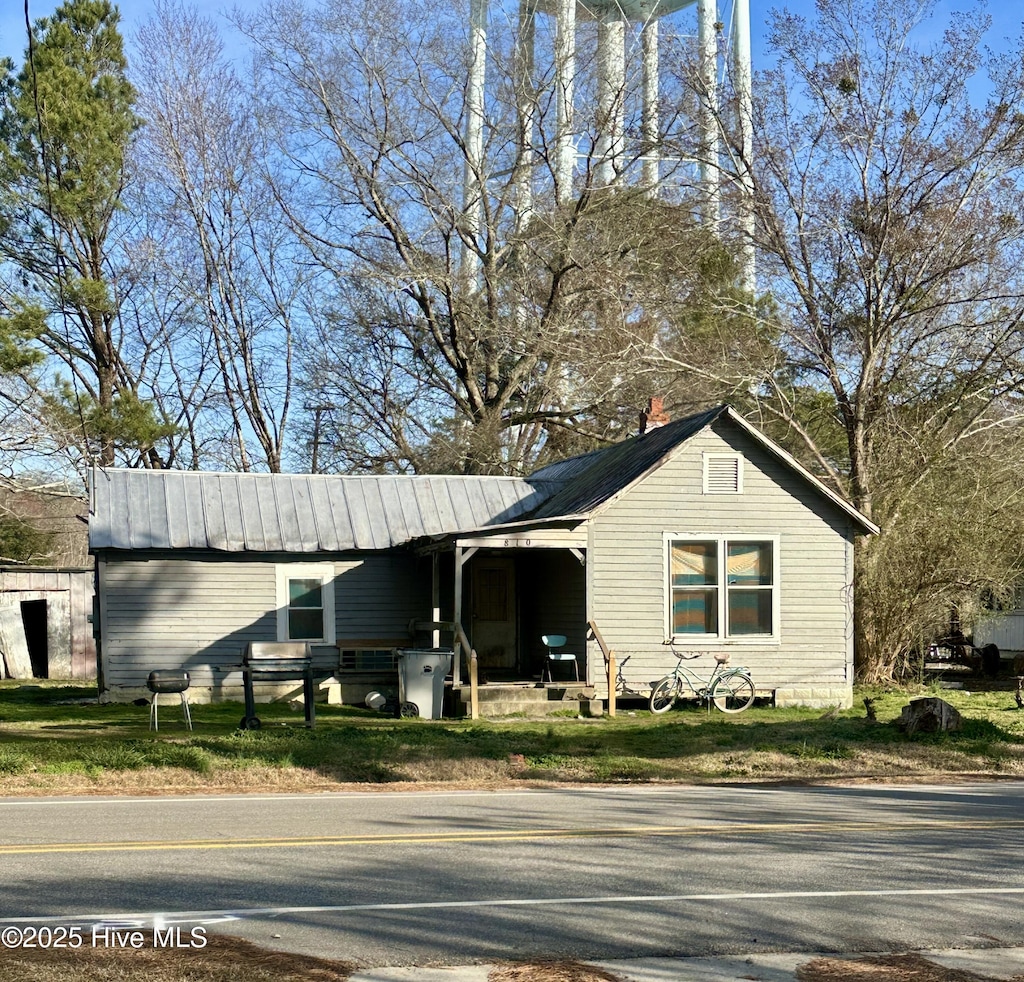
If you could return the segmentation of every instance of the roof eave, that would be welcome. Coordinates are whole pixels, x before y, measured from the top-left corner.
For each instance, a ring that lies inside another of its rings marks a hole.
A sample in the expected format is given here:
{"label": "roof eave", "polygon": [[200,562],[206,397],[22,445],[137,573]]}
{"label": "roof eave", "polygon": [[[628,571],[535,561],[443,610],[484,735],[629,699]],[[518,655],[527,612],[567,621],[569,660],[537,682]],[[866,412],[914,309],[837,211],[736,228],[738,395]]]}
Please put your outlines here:
{"label": "roof eave", "polygon": [[[709,418],[706,424],[698,430],[688,435],[670,447],[650,466],[632,480],[609,496],[589,511],[588,517],[592,517],[603,512],[631,490],[649,477],[664,465],[680,449],[719,418],[725,412],[732,408],[723,403],[714,413],[708,411]],[[641,434],[637,439],[643,439]]]}
{"label": "roof eave", "polygon": [[730,406],[725,406],[726,416],[735,423],[763,447],[807,480],[816,490],[849,516],[858,525],[864,534],[879,534],[881,529],[843,497],[830,489],[802,465],[789,453],[761,432]]}
{"label": "roof eave", "polygon": [[527,519],[496,525],[488,525],[475,528],[469,528],[454,532],[448,532],[422,538],[412,545],[420,552],[428,552],[432,550],[445,548],[461,538],[495,536],[508,532],[534,528],[562,525],[577,525],[588,520],[589,514],[580,513],[546,517],[539,519]]}

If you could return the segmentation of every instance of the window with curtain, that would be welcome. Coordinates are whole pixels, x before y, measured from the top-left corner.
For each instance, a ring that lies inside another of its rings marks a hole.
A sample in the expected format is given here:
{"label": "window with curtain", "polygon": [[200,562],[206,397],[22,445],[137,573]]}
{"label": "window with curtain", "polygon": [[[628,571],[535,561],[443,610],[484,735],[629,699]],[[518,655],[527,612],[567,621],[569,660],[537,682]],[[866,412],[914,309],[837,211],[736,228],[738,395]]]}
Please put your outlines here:
{"label": "window with curtain", "polygon": [[727,537],[682,539],[673,537],[668,540],[669,562],[670,634],[678,638],[719,638],[774,637],[777,633],[776,615],[777,603],[777,542],[773,539]]}

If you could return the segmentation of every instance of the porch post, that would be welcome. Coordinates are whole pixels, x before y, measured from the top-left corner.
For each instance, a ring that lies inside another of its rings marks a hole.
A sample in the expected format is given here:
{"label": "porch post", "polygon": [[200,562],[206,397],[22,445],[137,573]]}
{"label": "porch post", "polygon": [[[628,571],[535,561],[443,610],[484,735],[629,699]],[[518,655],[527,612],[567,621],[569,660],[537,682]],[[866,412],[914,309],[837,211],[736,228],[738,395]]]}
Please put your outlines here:
{"label": "porch post", "polygon": [[617,676],[616,663],[614,652],[609,650],[607,657],[607,683],[608,687],[607,712],[609,717],[616,717],[616,680]]}
{"label": "porch post", "polygon": [[[464,560],[464,549],[456,543],[454,554],[455,560],[453,618],[457,625],[461,625],[462,621],[463,566]],[[461,652],[462,646],[457,632],[456,632],[453,645],[454,652],[453,665],[453,685],[458,687],[461,683]]]}
{"label": "porch post", "polygon": [[[435,550],[432,554],[432,609],[431,620],[436,623],[440,621],[440,609],[439,552]],[[440,648],[440,630],[435,627],[432,633],[432,648]]]}

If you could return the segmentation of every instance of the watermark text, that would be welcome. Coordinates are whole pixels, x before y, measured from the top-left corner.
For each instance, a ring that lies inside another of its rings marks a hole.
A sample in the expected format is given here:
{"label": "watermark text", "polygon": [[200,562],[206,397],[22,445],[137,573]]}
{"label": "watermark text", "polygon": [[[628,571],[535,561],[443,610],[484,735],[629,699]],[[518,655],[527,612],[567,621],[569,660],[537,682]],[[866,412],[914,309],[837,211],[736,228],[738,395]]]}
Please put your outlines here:
{"label": "watermark text", "polygon": [[0,927],[0,947],[8,949],[62,949],[75,950],[85,948],[128,949],[202,949],[209,943],[205,928],[199,925],[190,929],[178,926],[154,927],[150,929],[104,924],[96,924],[89,927],[75,926],[12,926]]}

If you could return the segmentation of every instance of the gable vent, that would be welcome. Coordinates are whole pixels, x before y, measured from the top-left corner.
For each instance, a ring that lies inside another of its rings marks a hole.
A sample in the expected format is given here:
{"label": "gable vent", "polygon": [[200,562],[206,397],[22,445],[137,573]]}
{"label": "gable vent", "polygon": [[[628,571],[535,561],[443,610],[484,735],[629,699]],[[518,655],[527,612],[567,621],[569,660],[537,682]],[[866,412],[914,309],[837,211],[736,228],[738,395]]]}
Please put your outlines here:
{"label": "gable vent", "polygon": [[703,490],[705,494],[737,494],[742,492],[742,457],[737,454],[718,454],[708,453],[703,455]]}

